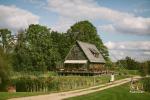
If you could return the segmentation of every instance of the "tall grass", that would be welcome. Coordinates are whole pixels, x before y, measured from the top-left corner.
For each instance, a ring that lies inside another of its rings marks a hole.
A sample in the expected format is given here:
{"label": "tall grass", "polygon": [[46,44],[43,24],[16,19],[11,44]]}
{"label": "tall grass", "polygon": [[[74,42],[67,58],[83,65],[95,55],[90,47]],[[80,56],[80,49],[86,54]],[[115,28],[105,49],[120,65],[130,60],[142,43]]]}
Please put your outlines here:
{"label": "tall grass", "polygon": [[[11,80],[12,80],[12,85],[16,86],[16,90],[19,92],[34,92],[38,91],[39,92],[56,91],[64,91],[69,90],[83,88],[98,85],[100,84],[109,82],[110,78],[110,75],[92,76],[58,76],[56,73],[52,72],[42,73],[44,72],[35,72],[31,73],[21,72],[16,72],[18,73],[13,73]],[[116,80],[127,77],[125,76],[116,76]]]}

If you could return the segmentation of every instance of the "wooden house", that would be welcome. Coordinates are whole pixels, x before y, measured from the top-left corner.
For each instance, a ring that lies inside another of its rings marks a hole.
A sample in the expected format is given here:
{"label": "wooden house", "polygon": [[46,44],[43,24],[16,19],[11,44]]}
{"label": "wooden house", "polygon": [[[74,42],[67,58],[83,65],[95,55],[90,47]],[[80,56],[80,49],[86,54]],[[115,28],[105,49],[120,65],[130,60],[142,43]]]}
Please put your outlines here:
{"label": "wooden house", "polygon": [[64,64],[64,69],[65,71],[80,72],[99,72],[103,70],[104,68],[105,61],[103,57],[99,51],[94,44],[87,43],[79,41],[76,41],[76,43],[71,49],[65,59]]}

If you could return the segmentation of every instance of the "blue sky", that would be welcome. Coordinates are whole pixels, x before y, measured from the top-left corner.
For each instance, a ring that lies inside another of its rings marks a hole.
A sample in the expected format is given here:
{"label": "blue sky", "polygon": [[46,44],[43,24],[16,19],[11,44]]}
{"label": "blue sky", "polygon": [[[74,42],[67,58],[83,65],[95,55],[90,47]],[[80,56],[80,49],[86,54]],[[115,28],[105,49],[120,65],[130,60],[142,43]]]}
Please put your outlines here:
{"label": "blue sky", "polygon": [[114,60],[116,60],[111,56],[114,55],[119,59],[120,59],[126,56],[130,56],[138,60],[141,60],[141,55],[144,60],[150,58],[150,4],[150,0],[0,0],[0,28],[8,28],[14,32],[17,32],[18,30],[27,28],[29,24],[39,23],[59,32],[64,32],[72,25],[78,21],[85,20],[89,20],[94,24],[97,29],[98,33],[109,50],[111,58]]}

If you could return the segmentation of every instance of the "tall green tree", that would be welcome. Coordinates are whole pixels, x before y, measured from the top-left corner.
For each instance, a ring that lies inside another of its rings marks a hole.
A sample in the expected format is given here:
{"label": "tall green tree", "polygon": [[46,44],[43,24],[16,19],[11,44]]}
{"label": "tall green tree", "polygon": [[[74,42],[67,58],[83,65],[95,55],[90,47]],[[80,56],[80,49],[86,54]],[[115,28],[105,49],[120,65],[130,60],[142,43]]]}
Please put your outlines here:
{"label": "tall green tree", "polygon": [[2,47],[5,53],[8,52],[9,52],[13,45],[12,42],[13,44],[13,39],[11,35],[11,31],[7,29],[0,29],[0,44]]}
{"label": "tall green tree", "polygon": [[146,75],[150,75],[150,61],[147,61],[140,63],[140,67],[139,71],[141,72],[141,75],[145,76]]}
{"label": "tall green tree", "polygon": [[50,31],[47,27],[39,25],[30,25],[28,29],[25,32],[18,35],[18,39],[17,44],[15,50],[16,54],[15,55],[17,59],[16,60],[16,64],[14,64],[17,68],[15,69],[22,70],[28,70],[33,71],[31,70],[42,71],[46,71],[48,69],[53,69],[56,64],[57,58],[58,53],[56,48],[54,48],[51,37]]}
{"label": "tall green tree", "polygon": [[127,68],[130,70],[134,70],[139,69],[139,65],[137,61],[136,61],[130,57],[126,57],[125,59],[127,64]]}
{"label": "tall green tree", "polygon": [[29,52],[26,46],[27,42],[26,41],[26,36],[25,32],[21,32],[17,34],[17,40],[14,51],[14,59],[13,66],[14,70],[18,71],[22,71],[20,70],[24,71],[25,69],[25,71],[31,69],[31,61]]}
{"label": "tall green tree", "polygon": [[130,57],[127,56],[125,59],[119,60],[115,63],[121,67],[123,67],[130,70],[138,70],[139,68],[139,63]]}
{"label": "tall green tree", "polygon": [[2,47],[0,47],[0,91],[6,91],[6,88],[8,84],[9,80],[10,72],[11,68],[9,62],[8,55],[5,54]]}
{"label": "tall green tree", "polygon": [[148,71],[149,76],[150,74],[150,61],[147,61]]}
{"label": "tall green tree", "polygon": [[109,54],[108,51],[106,47],[103,43],[100,37],[100,35],[98,35],[96,28],[93,24],[88,21],[81,21],[76,23],[72,26],[71,27],[67,32],[67,36],[71,39],[69,40],[71,43],[71,45],[75,43],[76,40],[78,40],[91,43],[96,45],[99,50],[102,54],[106,61],[107,60],[108,62],[109,58],[109,56],[108,58]]}
{"label": "tall green tree", "polygon": [[58,51],[60,55],[61,60],[60,58],[61,63],[60,61],[61,64],[64,60],[67,54],[70,49],[71,45],[72,46],[69,40],[67,39],[69,39],[66,34],[67,33],[59,33],[55,31],[52,31],[51,34],[52,41],[55,48],[57,48]]}

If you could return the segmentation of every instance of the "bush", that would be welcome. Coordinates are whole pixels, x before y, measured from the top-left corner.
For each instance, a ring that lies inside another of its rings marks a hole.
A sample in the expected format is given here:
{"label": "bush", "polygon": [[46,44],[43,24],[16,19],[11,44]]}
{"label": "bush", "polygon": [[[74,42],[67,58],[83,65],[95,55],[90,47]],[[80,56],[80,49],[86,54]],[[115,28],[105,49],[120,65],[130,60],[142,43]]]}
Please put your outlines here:
{"label": "bush", "polygon": [[[52,80],[51,77],[20,77],[22,78],[18,78],[14,80],[13,79],[15,86],[16,84],[16,91],[19,92],[37,92],[38,91],[45,92],[51,89],[49,89],[49,84],[50,84]],[[54,88],[56,87],[52,87],[50,88]]]}
{"label": "bush", "polygon": [[143,87],[144,91],[150,92],[150,77],[146,78],[144,78],[143,81]]}

